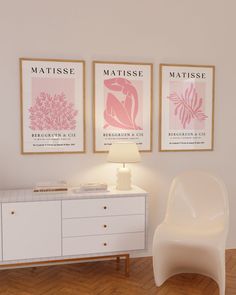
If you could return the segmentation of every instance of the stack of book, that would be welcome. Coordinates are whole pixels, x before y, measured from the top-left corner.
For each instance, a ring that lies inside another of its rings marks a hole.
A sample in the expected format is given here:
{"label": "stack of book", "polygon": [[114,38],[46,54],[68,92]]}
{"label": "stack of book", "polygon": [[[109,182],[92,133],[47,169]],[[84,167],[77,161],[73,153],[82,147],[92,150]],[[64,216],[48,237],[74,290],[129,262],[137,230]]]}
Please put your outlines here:
{"label": "stack of book", "polygon": [[64,181],[60,181],[56,182],[45,182],[37,183],[34,188],[33,191],[33,192],[42,193],[50,193],[50,192],[54,193],[54,192],[58,193],[62,192],[66,192],[68,191],[68,187],[66,182]]}
{"label": "stack of book", "polygon": [[74,193],[89,192],[104,192],[108,191],[108,187],[106,183],[83,183],[85,184],[81,184],[78,188],[74,188],[73,191]]}

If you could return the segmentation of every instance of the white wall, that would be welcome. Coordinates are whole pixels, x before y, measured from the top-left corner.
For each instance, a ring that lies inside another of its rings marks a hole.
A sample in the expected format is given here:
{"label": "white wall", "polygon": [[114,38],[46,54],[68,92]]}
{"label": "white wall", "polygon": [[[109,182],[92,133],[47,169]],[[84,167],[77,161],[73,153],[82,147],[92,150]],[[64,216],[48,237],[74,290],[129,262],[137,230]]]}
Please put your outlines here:
{"label": "white wall", "polygon": [[[154,62],[153,136],[153,152],[142,154],[142,163],[132,165],[134,183],[150,192],[149,227],[149,250],[154,229],[164,216],[168,188],[173,177],[182,170],[199,168],[210,171],[222,177],[228,188],[230,197],[231,225],[227,247],[236,248],[236,206],[235,153],[236,143],[235,120],[236,98],[235,94],[236,76],[236,66],[235,15],[236,5],[234,0],[223,1],[219,0],[121,0],[117,1],[107,0],[23,0],[19,1],[9,0],[0,0],[0,131],[1,141],[0,164],[0,188],[32,187],[37,181],[65,179],[74,184],[86,181],[99,181],[114,182],[116,165],[106,163],[106,155],[92,153],[92,81],[91,64],[92,60],[97,60]],[[84,59],[86,63],[86,124],[87,154],[52,155],[20,155],[20,105],[18,57],[77,59]],[[215,146],[213,152],[158,152],[158,93],[159,89],[158,72],[159,63],[212,64],[216,66],[215,109]]]}

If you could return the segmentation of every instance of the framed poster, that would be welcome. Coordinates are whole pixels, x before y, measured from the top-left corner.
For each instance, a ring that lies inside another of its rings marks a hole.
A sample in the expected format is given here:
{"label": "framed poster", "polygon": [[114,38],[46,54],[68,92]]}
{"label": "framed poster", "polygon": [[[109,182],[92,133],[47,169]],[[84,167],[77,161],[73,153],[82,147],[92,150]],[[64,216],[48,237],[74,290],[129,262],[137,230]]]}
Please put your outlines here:
{"label": "framed poster", "polygon": [[121,141],[130,141],[135,142],[138,146],[140,151],[152,151],[152,73],[153,69],[152,64],[148,63],[103,62],[98,61],[93,61],[94,85],[94,152],[105,152],[109,150],[109,146],[114,142]]}
{"label": "framed poster", "polygon": [[160,64],[160,141],[160,151],[202,151],[213,150],[214,97],[214,80],[215,66],[184,65],[166,64]]}
{"label": "framed poster", "polygon": [[45,153],[78,153],[85,152],[85,120],[84,116],[85,102],[84,103],[85,84],[84,80],[85,62],[78,60],[37,59],[21,58],[20,63],[21,99],[21,127],[22,139],[21,144],[22,154]]}

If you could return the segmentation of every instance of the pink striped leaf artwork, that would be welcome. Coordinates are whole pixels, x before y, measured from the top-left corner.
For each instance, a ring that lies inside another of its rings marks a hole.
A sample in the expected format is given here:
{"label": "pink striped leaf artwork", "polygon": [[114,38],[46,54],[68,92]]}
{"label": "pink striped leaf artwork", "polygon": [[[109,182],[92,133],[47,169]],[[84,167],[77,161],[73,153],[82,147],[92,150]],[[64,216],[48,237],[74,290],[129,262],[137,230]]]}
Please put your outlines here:
{"label": "pink striped leaf artwork", "polygon": [[179,120],[180,121],[183,128],[184,130],[190,124],[192,120],[204,121],[208,117],[204,112],[202,109],[203,102],[203,98],[199,96],[193,83],[191,83],[189,87],[186,88],[184,92],[180,93],[174,92],[170,93],[170,96],[166,97],[174,104],[175,108],[174,109],[174,114]]}
{"label": "pink striped leaf artwork", "polygon": [[76,127],[76,118],[79,112],[74,108],[74,104],[69,101],[66,97],[64,93],[52,95],[49,93],[41,92],[33,104],[29,109],[29,114],[30,124],[29,128],[33,130],[74,130]]}

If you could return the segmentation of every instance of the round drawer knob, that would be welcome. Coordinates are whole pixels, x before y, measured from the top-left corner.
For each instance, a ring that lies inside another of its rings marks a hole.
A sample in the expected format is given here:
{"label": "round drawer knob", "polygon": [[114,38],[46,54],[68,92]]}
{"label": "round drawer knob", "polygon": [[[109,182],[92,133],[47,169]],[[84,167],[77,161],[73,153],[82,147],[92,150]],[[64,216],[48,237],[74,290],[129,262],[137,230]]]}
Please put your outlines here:
{"label": "round drawer knob", "polygon": [[15,213],[15,211],[11,211],[11,215],[14,215]]}
{"label": "round drawer knob", "polygon": [[103,243],[104,246],[107,246],[107,243]]}
{"label": "round drawer knob", "polygon": [[106,210],[107,208],[107,206],[104,206],[103,209]]}
{"label": "round drawer knob", "polygon": [[105,224],[102,226],[105,228],[107,228],[107,225]]}

